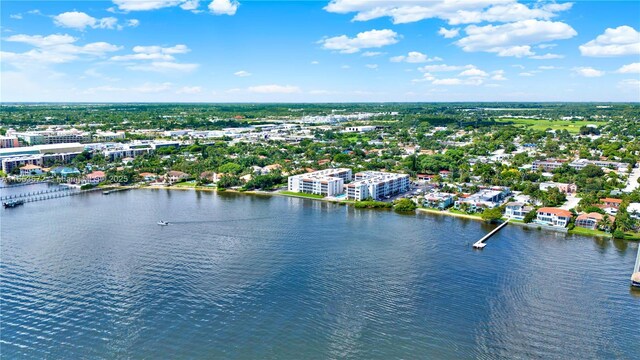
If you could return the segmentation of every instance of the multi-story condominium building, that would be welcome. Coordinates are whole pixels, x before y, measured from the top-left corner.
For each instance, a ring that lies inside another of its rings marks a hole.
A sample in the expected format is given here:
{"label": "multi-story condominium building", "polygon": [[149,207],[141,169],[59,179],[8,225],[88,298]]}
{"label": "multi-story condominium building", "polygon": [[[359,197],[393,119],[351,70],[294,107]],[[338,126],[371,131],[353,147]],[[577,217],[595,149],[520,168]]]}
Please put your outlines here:
{"label": "multi-story condominium building", "polygon": [[93,140],[96,141],[102,142],[111,141],[119,139],[125,139],[126,135],[124,131],[114,132],[107,132],[97,131],[93,136]]}
{"label": "multi-story condominium building", "polygon": [[352,173],[351,169],[341,168],[336,169],[329,169],[317,171],[305,174],[290,176],[288,179],[288,190],[294,192],[298,192],[314,194],[326,196],[335,196],[344,192],[344,183],[352,180]]}
{"label": "multi-story condominium building", "polygon": [[549,159],[547,160],[537,160],[533,162],[531,170],[536,171],[541,170],[545,171],[550,172],[560,167],[564,164],[566,163],[566,161]]}
{"label": "multi-story condominium building", "polygon": [[14,136],[0,136],[0,148],[11,148],[18,147],[19,145],[18,138]]}
{"label": "multi-story condominium building", "polygon": [[543,207],[537,210],[537,215],[536,222],[543,225],[561,227],[566,227],[571,219],[572,215],[570,211],[562,209],[549,207]]}
{"label": "multi-story condominium building", "polygon": [[380,172],[374,171],[363,171],[355,174],[355,181],[346,186],[346,198],[360,201],[369,198],[379,200],[408,191],[410,187],[409,175],[405,174]]}
{"label": "multi-story condominium building", "polygon": [[72,129],[74,130],[56,131],[38,131],[15,133],[16,136],[30,145],[54,144],[86,142],[92,141],[90,133]]}
{"label": "multi-story condominium building", "polygon": [[577,192],[577,185],[573,184],[560,183],[554,182],[543,182],[539,184],[539,189],[543,191],[546,191],[551,188],[556,188],[561,192],[568,194],[573,194]]}
{"label": "multi-story condominium building", "polygon": [[524,218],[533,208],[532,206],[526,206],[526,204],[522,202],[508,202],[505,207],[505,211],[504,215],[511,219],[519,220],[523,220]]}
{"label": "multi-story condominium building", "polygon": [[5,173],[9,174],[13,169],[22,167],[26,165],[30,165],[43,166],[43,155],[40,154],[36,155],[29,155],[14,157],[6,158],[2,159],[2,169]]}
{"label": "multi-story condominium building", "polygon": [[607,168],[614,169],[620,171],[627,171],[629,165],[626,163],[609,161],[597,160],[577,159],[568,165],[577,170],[582,170],[585,166],[590,165],[594,165],[603,168]]}

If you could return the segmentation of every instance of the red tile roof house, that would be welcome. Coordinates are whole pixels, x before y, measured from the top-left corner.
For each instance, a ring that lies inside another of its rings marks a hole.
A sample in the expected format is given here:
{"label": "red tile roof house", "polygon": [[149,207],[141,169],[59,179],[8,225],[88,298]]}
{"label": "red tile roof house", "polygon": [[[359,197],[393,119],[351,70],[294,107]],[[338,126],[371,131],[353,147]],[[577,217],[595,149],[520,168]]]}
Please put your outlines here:
{"label": "red tile roof house", "polygon": [[537,210],[537,215],[536,222],[540,224],[551,226],[560,227],[566,227],[571,219],[572,215],[570,211],[562,209],[549,207],[544,207]]}
{"label": "red tile roof house", "polygon": [[608,207],[612,207],[618,209],[620,206],[622,202],[622,200],[613,198],[604,198],[599,200]]}
{"label": "red tile roof house", "polygon": [[166,174],[165,178],[165,182],[172,184],[178,182],[178,181],[187,179],[189,176],[188,174],[183,172],[177,171],[170,171]]}
{"label": "red tile roof house", "polygon": [[611,216],[602,214],[595,212],[586,214],[582,214],[577,217],[575,222],[575,226],[589,229],[594,230],[598,228],[598,225],[602,219],[606,216],[610,219],[610,224],[613,224],[615,218]]}
{"label": "red tile roof house", "polygon": [[106,180],[106,174],[102,171],[93,171],[93,172],[86,175],[85,178],[86,182],[91,184],[96,185]]}

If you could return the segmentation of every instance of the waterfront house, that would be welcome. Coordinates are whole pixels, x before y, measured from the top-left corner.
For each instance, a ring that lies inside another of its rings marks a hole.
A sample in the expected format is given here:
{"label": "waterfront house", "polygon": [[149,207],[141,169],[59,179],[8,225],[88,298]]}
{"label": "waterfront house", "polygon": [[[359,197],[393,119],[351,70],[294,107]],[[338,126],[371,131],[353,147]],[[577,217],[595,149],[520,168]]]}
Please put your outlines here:
{"label": "waterfront house", "polygon": [[563,228],[567,226],[572,217],[572,213],[570,211],[558,208],[544,207],[537,210],[536,222],[543,225],[559,227],[563,227]]}
{"label": "waterfront house", "polygon": [[37,165],[32,164],[28,164],[21,167],[20,168],[20,175],[23,176],[34,175],[38,175],[43,173],[42,167]]}
{"label": "waterfront house", "polygon": [[599,200],[607,207],[612,207],[616,209],[619,209],[620,205],[621,205],[622,201],[621,199],[609,198],[604,198]]}
{"label": "waterfront house", "polygon": [[417,179],[420,180],[428,182],[432,181],[432,179],[437,175],[427,174],[417,174]]}
{"label": "waterfront house", "polygon": [[171,184],[188,179],[189,178],[189,174],[179,171],[170,171],[166,174],[165,178],[165,182]]}
{"label": "waterfront house", "polygon": [[505,207],[505,211],[504,215],[508,218],[518,220],[523,220],[524,218],[533,208],[532,206],[528,206],[523,202],[508,202]]}
{"label": "waterfront house", "polygon": [[76,168],[68,167],[57,167],[52,169],[51,169],[50,173],[60,176],[64,178],[71,177],[75,177],[80,175],[80,171]]}
{"label": "waterfront house", "polygon": [[393,196],[406,192],[410,189],[410,184],[409,175],[405,174],[374,171],[364,171],[355,174],[355,181],[345,186],[347,199],[357,200],[359,201],[371,198],[375,200],[380,200],[387,199]]}
{"label": "waterfront house", "polygon": [[[615,218],[609,215],[605,215],[595,212],[591,212],[593,213],[582,214],[577,217],[575,222],[575,226],[589,229],[594,230],[598,228],[598,226],[605,216],[608,217],[610,225],[614,223]],[[607,230],[609,229],[604,229]]]}
{"label": "waterfront house", "polygon": [[158,176],[155,174],[147,172],[138,173],[140,174],[138,175],[145,181],[152,181],[156,179],[157,179]]}
{"label": "waterfront house", "polygon": [[454,204],[454,194],[435,192],[431,193],[425,195],[423,205],[424,207],[435,208],[442,210],[446,209]]}
{"label": "waterfront house", "polygon": [[85,179],[87,183],[91,184],[96,185],[106,180],[106,174],[102,171],[93,171],[85,176]]}
{"label": "waterfront house", "polygon": [[220,178],[219,174],[216,173],[212,171],[205,171],[200,174],[200,179],[213,183],[216,183],[219,179]]}

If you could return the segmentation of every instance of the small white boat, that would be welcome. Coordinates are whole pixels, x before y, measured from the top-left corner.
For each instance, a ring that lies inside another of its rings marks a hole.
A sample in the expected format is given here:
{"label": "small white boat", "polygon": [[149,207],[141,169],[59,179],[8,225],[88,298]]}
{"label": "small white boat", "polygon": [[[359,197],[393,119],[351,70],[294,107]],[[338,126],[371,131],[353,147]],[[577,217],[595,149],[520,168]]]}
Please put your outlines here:
{"label": "small white boat", "polygon": [[165,226],[169,225],[169,222],[162,221],[158,221],[157,224],[161,226]]}

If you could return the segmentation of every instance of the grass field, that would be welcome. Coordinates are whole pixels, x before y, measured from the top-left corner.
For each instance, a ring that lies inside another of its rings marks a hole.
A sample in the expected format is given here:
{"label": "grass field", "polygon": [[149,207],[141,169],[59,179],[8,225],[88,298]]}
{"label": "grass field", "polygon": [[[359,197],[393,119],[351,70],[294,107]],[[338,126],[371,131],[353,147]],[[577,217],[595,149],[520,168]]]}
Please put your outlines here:
{"label": "grass field", "polygon": [[579,227],[575,227],[574,229],[569,230],[569,233],[583,235],[592,236],[611,237],[612,235],[608,233],[598,230],[593,230]]}
{"label": "grass field", "polygon": [[188,181],[186,182],[182,182],[173,184],[172,186],[179,187],[195,187],[196,183],[195,181]]}
{"label": "grass field", "polygon": [[315,194],[302,193],[286,191],[280,191],[280,194],[294,196],[310,198],[316,199],[320,199],[324,198],[324,196]]}
{"label": "grass field", "polygon": [[592,124],[601,125],[600,123],[592,121],[572,120],[554,120],[532,119],[505,119],[507,118],[495,120],[499,123],[512,124],[515,126],[528,128],[533,130],[544,131],[548,129],[559,130],[566,130],[569,132],[574,134],[579,132],[580,127]]}

